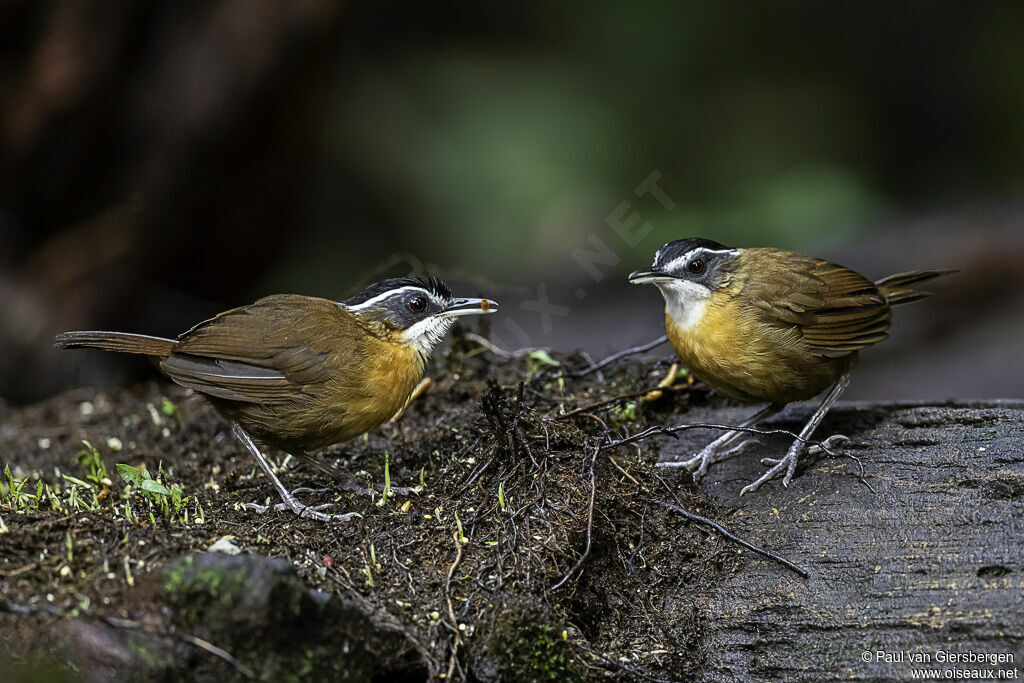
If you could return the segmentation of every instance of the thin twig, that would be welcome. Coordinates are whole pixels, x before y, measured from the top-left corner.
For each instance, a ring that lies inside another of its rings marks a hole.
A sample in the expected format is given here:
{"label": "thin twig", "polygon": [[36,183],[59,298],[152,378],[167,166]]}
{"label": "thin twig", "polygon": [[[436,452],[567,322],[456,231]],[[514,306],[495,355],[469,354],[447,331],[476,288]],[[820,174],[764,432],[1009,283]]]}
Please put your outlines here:
{"label": "thin twig", "polygon": [[624,400],[641,397],[657,389],[653,388],[641,391],[626,393],[583,406],[554,417],[553,419],[560,421],[579,414],[590,412],[596,409]]}
{"label": "thin twig", "polygon": [[609,666],[645,680],[652,681],[656,683],[675,683],[670,679],[662,679],[648,673],[636,667],[633,667],[611,658],[591,648],[576,642],[570,642],[573,646],[593,656],[602,661]]}
{"label": "thin twig", "polygon": [[188,634],[182,634],[181,639],[211,654],[220,658],[231,665],[241,674],[247,678],[251,679],[255,679],[256,675],[254,671],[243,664],[227,651],[210,643],[207,641],[196,636]]}
{"label": "thin twig", "polygon": [[440,664],[424,645],[394,617],[387,611],[376,607],[352,585],[347,571],[342,566],[340,571],[336,568],[330,568],[328,576],[346,591],[347,596],[357,602],[366,614],[370,615],[376,625],[386,630],[401,634],[421,656],[428,670],[428,678],[433,679],[435,672],[439,671]]}
{"label": "thin twig", "polygon": [[[584,351],[580,351],[579,355],[590,365],[594,365],[595,363],[594,359],[590,355]],[[603,374],[600,370],[596,370],[596,377],[597,381],[601,384],[607,383]]]}
{"label": "thin twig", "polygon": [[38,565],[36,561],[14,570],[6,571],[0,571],[0,576],[7,578],[12,578],[31,571],[35,569]]}
{"label": "thin twig", "polygon": [[843,455],[848,458],[853,459],[859,465],[859,473],[858,480],[868,488],[873,494],[877,495],[877,492],[865,478],[865,469],[862,460],[858,457],[848,453],[844,453]]}
{"label": "thin twig", "polygon": [[668,341],[667,335],[663,335],[657,339],[641,346],[633,347],[617,352],[597,363],[593,364],[582,370],[572,373],[571,376],[576,378],[585,376],[598,370],[622,358],[644,352],[652,349]]}
{"label": "thin twig", "polygon": [[734,431],[754,434],[764,436],[783,435],[788,436],[807,445],[811,445],[819,447],[821,451],[831,456],[837,456],[823,442],[807,439],[791,431],[783,429],[763,429],[712,423],[691,423],[671,427],[653,426],[628,437],[602,445],[599,450],[606,450],[638,441],[657,434],[665,434],[675,437],[676,432],[694,429],[716,429],[726,431]]}
{"label": "thin twig", "polygon": [[447,604],[449,617],[452,622],[452,627],[454,630],[454,640],[452,646],[452,653],[447,674],[447,680],[451,680],[456,666],[458,649],[461,642],[461,635],[451,599],[450,588],[450,583],[455,570],[461,560],[463,552],[463,548],[458,531],[454,531],[453,536],[457,550],[457,554],[455,559],[449,568],[445,583],[445,593]]}
{"label": "thin twig", "polygon": [[725,538],[746,548],[764,557],[779,563],[795,572],[803,578],[809,578],[808,572],[792,562],[759,547],[733,534],[717,523],[705,517],[688,511],[678,505],[655,499],[654,502],[693,521],[711,528]]}
{"label": "thin twig", "polygon": [[581,415],[588,417],[595,421],[602,427],[604,436],[604,440],[607,442],[609,440],[608,436],[609,430],[607,424],[601,418],[594,414],[588,412]]}
{"label": "thin twig", "polygon": [[590,492],[588,510],[586,541],[584,551],[572,568],[566,575],[551,588],[552,591],[556,590],[567,582],[583,564],[589,555],[591,549],[594,505],[596,489],[596,484],[595,465],[598,453],[600,449],[599,446],[595,451],[592,457],[589,470],[590,478]]}
{"label": "thin twig", "polygon": [[[225,650],[199,637],[189,634],[180,634],[175,636],[182,641],[205,651],[221,659],[231,665],[243,676],[250,679],[255,679],[256,675],[254,671]],[[134,620],[114,617],[102,617],[101,620],[109,626],[120,629],[136,630],[157,635],[175,637],[174,635],[146,625]]]}
{"label": "thin twig", "polygon": [[476,343],[497,356],[507,359],[517,359],[525,357],[534,352],[539,351],[549,351],[550,347],[527,347],[510,351],[499,347],[489,340],[479,334],[472,332],[468,332],[463,335],[465,339]]}
{"label": "thin twig", "polygon": [[459,485],[455,495],[458,496],[474,484],[490,466],[494,462],[494,457],[492,454],[487,460],[476,467],[469,475],[463,483]]}
{"label": "thin twig", "polygon": [[643,486],[631,475],[617,463],[613,457],[609,457],[609,459],[615,468],[619,470],[624,476],[634,483],[638,488]]}

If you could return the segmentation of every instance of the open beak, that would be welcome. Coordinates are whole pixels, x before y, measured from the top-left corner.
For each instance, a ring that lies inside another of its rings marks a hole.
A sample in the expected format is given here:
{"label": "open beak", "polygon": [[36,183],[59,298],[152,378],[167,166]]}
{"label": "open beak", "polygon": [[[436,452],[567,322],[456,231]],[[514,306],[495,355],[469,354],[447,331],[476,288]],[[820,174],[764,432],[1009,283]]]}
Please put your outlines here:
{"label": "open beak", "polygon": [[631,284],[653,284],[670,281],[676,278],[663,271],[656,269],[638,270],[633,272],[629,275],[628,280]]}
{"label": "open beak", "polygon": [[454,317],[468,315],[476,315],[493,313],[497,311],[498,305],[495,301],[487,299],[475,298],[457,298],[443,310],[442,314],[449,317]]}

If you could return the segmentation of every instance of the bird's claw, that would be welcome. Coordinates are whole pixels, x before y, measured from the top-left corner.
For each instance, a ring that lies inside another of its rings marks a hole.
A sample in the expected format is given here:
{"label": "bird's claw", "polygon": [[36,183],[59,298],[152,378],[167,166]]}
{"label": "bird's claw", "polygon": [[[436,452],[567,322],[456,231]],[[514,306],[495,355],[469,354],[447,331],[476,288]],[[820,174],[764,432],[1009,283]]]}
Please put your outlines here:
{"label": "bird's claw", "polygon": [[662,461],[655,464],[656,467],[669,468],[683,467],[693,474],[695,480],[698,480],[706,472],[709,465],[713,462],[712,457],[713,451],[704,450],[687,460],[681,461]]}
{"label": "bird's claw", "polygon": [[710,466],[737,454],[750,445],[756,443],[758,439],[748,439],[720,453],[717,449],[704,448],[701,452],[687,460],[681,461],[657,462],[656,467],[683,467],[692,473],[694,480],[698,481],[706,475]]}
{"label": "bird's claw", "polygon": [[758,479],[745,487],[740,491],[740,496],[756,491],[761,485],[774,478],[785,468],[786,472],[782,480],[783,487],[787,487],[795,471],[797,465],[798,459],[797,453],[790,451],[787,455],[782,458],[765,458],[761,460],[762,464],[766,466],[771,465],[771,468]]}
{"label": "bird's claw", "polygon": [[829,450],[851,441],[849,437],[841,434],[837,434],[829,437],[819,444],[813,444],[809,446],[807,451],[809,455],[815,455]]}
{"label": "bird's claw", "polygon": [[698,481],[706,476],[709,466],[738,454],[750,445],[757,443],[758,439],[748,439],[722,452],[712,452],[705,454],[703,453],[686,462],[685,466],[692,474],[694,481]]}
{"label": "bird's claw", "polygon": [[[785,468],[785,474],[782,479],[783,486],[787,487],[795,472],[799,454],[803,450],[804,442],[798,442],[783,458],[761,458],[761,465],[771,468],[755,482],[746,486],[741,490],[740,495],[756,491],[762,484],[777,476]],[[831,436],[818,444],[809,445],[806,449],[807,455],[813,455],[825,452],[851,440],[844,435],[838,434]]]}
{"label": "bird's claw", "polygon": [[[330,502],[313,506],[306,505],[302,503],[292,495],[281,502],[273,505],[263,505],[256,503],[246,503],[242,505],[243,509],[255,511],[259,514],[264,514],[272,509],[276,511],[289,510],[298,516],[326,522],[346,521],[363,516],[359,513],[353,512],[342,514],[328,514],[319,511],[335,504]],[[293,493],[312,490],[301,487],[292,492]]]}

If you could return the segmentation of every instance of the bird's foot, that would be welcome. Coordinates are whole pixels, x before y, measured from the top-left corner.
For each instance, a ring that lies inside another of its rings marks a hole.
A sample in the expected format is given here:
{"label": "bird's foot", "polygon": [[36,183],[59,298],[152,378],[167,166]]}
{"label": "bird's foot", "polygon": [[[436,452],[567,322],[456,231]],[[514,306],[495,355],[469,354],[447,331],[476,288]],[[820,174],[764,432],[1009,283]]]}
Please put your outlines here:
{"label": "bird's foot", "polygon": [[758,479],[742,489],[740,493],[741,496],[757,490],[761,485],[774,478],[784,469],[787,470],[782,480],[783,486],[787,486],[792,477],[797,465],[799,452],[791,449],[783,458],[765,458],[761,460],[762,464],[766,466],[771,465],[770,469]]}
{"label": "bird's foot", "polygon": [[[258,514],[263,514],[270,510],[289,510],[299,516],[326,522],[348,521],[352,519],[362,517],[360,513],[354,512],[342,514],[331,514],[320,511],[331,506],[335,503],[328,503],[312,506],[304,504],[295,497],[293,493],[314,491],[315,490],[301,487],[286,496],[282,496],[282,502],[272,505],[263,505],[255,503],[245,503],[242,507],[247,510],[255,510]],[[326,491],[330,489],[320,489],[316,491]]]}
{"label": "bird's foot", "polygon": [[843,435],[833,435],[820,443],[808,446],[805,441],[798,441],[793,444],[785,456],[781,458],[762,458],[761,463],[765,466],[770,466],[769,470],[757,480],[742,489],[740,495],[756,491],[761,485],[775,477],[781,472],[785,470],[782,480],[783,487],[787,487],[795,472],[799,455],[806,449],[807,455],[813,455],[828,451],[843,443],[850,442],[849,438]]}
{"label": "bird's foot", "polygon": [[661,467],[684,467],[691,472],[694,480],[698,481],[706,475],[710,466],[737,454],[750,445],[757,442],[757,439],[748,439],[726,450],[714,448],[712,443],[696,455],[686,461],[660,462],[655,465]]}
{"label": "bird's foot", "polygon": [[726,450],[714,450],[706,454],[702,453],[686,462],[686,467],[692,474],[694,481],[699,481],[706,475],[710,465],[717,463],[738,454],[744,450],[749,446],[756,443],[758,439],[748,439]]}
{"label": "bird's foot", "polygon": [[[321,494],[335,492],[339,490],[351,493],[373,496],[383,494],[385,487],[379,483],[369,487],[354,477],[340,484],[337,488],[318,488],[300,487],[293,490],[291,494],[308,493]],[[419,487],[413,487],[391,486],[389,496],[407,496],[418,495],[423,490]]]}

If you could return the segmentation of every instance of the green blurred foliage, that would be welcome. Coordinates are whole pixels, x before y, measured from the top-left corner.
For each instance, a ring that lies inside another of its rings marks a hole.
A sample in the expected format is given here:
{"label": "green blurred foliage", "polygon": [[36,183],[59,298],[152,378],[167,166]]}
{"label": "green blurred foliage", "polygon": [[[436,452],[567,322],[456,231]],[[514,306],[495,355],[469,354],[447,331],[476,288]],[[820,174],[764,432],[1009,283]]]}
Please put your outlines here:
{"label": "green blurred foliage", "polygon": [[[850,238],[894,208],[1019,192],[1024,155],[1024,33],[1020,5],[997,3],[962,14],[962,8],[929,4],[829,6],[809,2],[760,4],[664,2],[597,4],[576,1],[551,5],[532,3],[505,9],[503,27],[425,39],[407,26],[366,60],[343,70],[334,88],[324,132],[326,153],[331,162],[354,170],[377,198],[370,200],[407,243],[395,246],[445,267],[466,266],[498,276],[555,269],[592,232],[607,231],[604,218],[625,199],[656,227],[645,246],[687,235],[705,235],[729,243],[801,247]],[[633,195],[632,189],[655,169],[664,174],[661,184],[678,205],[670,211]],[[293,266],[308,269],[322,243],[294,259]],[[372,221],[351,229],[372,231]]]}

